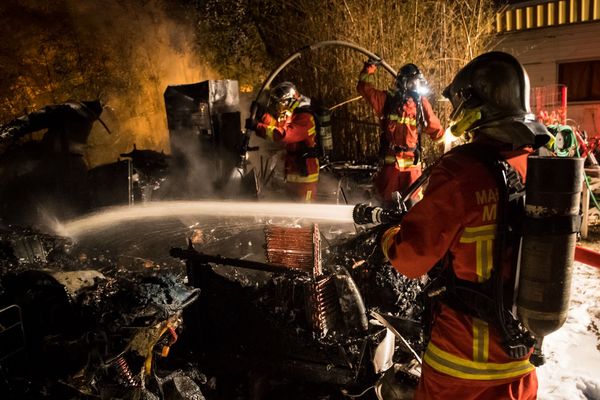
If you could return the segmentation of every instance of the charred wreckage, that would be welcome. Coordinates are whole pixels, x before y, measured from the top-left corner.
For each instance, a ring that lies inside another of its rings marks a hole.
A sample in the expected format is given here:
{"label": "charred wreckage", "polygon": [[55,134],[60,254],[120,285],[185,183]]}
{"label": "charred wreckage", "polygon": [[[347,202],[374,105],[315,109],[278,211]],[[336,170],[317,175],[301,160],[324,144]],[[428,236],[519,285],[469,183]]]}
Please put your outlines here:
{"label": "charred wreckage", "polygon": [[[24,227],[40,221],[49,211],[60,219],[67,219],[101,207],[168,199],[238,196],[256,199],[257,177],[242,170],[249,144],[241,132],[236,81],[210,81],[166,88],[165,99],[172,151],[171,155],[135,148],[117,162],[87,170],[81,150],[102,111],[100,102],[73,102],[47,107],[11,122],[2,129],[3,145],[10,141],[0,164],[3,224],[0,231],[0,391],[2,398],[207,399],[254,398],[346,398],[378,385],[380,391],[391,390],[389,382],[404,382],[406,391],[418,381],[418,365],[414,356],[422,351],[423,341],[419,320],[423,309],[418,298],[423,284],[397,275],[376,248],[376,231],[367,230],[358,236],[354,230],[343,233],[331,227],[300,225],[292,221],[263,221],[245,226],[208,232],[188,232],[189,246],[171,249],[171,257],[165,262],[124,255],[99,243],[84,249],[71,239]],[[206,159],[217,173],[209,183],[210,193],[196,185],[198,174],[205,176]],[[344,164],[336,172],[369,175],[370,169]],[[39,129],[48,129],[41,142],[20,140]]]}
{"label": "charred wreckage", "polygon": [[[422,311],[418,297],[423,284],[400,277],[376,254],[373,233],[328,241],[317,225],[307,227],[269,223],[262,227],[204,241],[199,252],[191,246],[171,249],[173,259],[186,260],[159,269],[142,265],[135,268],[109,253],[81,256],[68,240],[30,231],[2,232],[3,272],[1,291],[1,382],[6,398],[197,398],[313,398],[340,398],[373,386],[379,380],[380,390],[389,390],[376,372],[387,370],[395,372],[394,382],[404,382],[408,388],[419,380],[414,353],[422,351],[423,343],[419,321]],[[230,258],[216,255],[222,249],[234,249],[240,256]],[[259,255],[254,248],[265,249]]]}

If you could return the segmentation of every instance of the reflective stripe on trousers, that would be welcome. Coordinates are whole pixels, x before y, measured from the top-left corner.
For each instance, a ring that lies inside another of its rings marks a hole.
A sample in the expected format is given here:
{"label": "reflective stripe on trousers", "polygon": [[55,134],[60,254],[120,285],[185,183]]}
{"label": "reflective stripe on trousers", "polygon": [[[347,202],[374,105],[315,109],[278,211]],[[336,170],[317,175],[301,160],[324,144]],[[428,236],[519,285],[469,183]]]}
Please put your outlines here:
{"label": "reflective stripe on trousers", "polygon": [[464,359],[450,353],[443,351],[434,344],[430,342],[425,353],[423,360],[429,365],[436,370],[451,376],[463,379],[480,380],[492,380],[516,377],[523,375],[531,371],[536,368],[527,360],[523,360],[505,363],[491,363]]}
{"label": "reflective stripe on trousers", "polygon": [[319,174],[318,172],[313,174],[309,174],[308,176],[304,176],[295,174],[287,174],[286,179],[287,182],[294,183],[310,183],[317,182],[319,178]]}

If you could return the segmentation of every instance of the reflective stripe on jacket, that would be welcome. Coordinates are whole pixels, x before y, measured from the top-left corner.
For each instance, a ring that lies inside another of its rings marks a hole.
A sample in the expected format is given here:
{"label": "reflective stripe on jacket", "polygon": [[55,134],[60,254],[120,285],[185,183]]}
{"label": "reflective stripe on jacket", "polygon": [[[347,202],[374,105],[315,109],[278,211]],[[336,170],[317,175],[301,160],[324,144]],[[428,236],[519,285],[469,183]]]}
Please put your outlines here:
{"label": "reflective stripe on jacket", "polygon": [[[373,87],[374,78],[373,74],[369,74],[365,66],[360,74],[357,86],[357,90],[373,109],[380,120],[381,127],[386,141],[389,145],[389,149],[386,150],[386,155],[396,155],[400,157],[413,157],[413,152],[406,152],[402,155],[395,152],[394,147],[416,148],[418,139],[417,118],[417,111],[416,104],[412,98],[407,99],[406,101],[395,109],[390,111],[388,115],[384,115],[387,97],[394,95],[385,91],[379,90]],[[424,115],[423,116],[427,126],[423,129],[423,133],[427,135],[433,140],[439,140],[443,135],[443,130],[440,121],[434,113],[430,104],[427,98],[421,97]]]}
{"label": "reflective stripe on jacket", "polygon": [[442,350],[433,343],[429,343],[423,359],[428,364],[435,369],[448,375],[463,379],[480,380],[492,380],[519,377],[531,371],[535,368],[528,360],[523,360],[501,363],[492,363],[484,361],[474,361],[458,357],[448,352]]}
{"label": "reflective stripe on jacket", "polygon": [[257,126],[256,131],[257,135],[269,140],[283,143],[286,149],[285,166],[286,180],[290,182],[303,183],[318,182],[319,170],[319,163],[317,158],[311,157],[303,157],[303,152],[307,149],[312,149],[316,147],[316,122],[313,115],[307,112],[295,112],[296,108],[310,104],[309,100],[305,98],[301,98],[301,100],[296,102],[291,109],[291,114],[279,121],[268,113],[264,114],[261,121]]}
{"label": "reflective stripe on jacket", "polygon": [[[381,243],[383,252],[398,271],[411,278],[416,278],[426,273],[449,252],[452,260],[452,267],[457,277],[474,282],[481,282],[490,278],[492,269],[493,247],[496,234],[496,220],[498,204],[498,191],[495,180],[487,168],[478,161],[464,154],[451,153],[443,157],[433,171],[423,197],[405,216],[400,227],[394,227],[383,234]],[[424,359],[427,364],[439,372],[462,379],[491,380],[518,377],[530,372],[535,368],[528,362],[528,356],[520,360],[511,359],[503,350],[498,329],[484,321],[462,314],[442,303],[434,316],[430,341]],[[529,149],[502,153],[510,164],[524,177],[526,173],[526,162]],[[509,268],[505,268],[506,275],[510,274]]]}
{"label": "reflective stripe on jacket", "polygon": [[[286,180],[287,182],[296,183],[308,183],[317,182],[319,179],[319,174],[317,173],[307,175],[309,176],[298,175],[300,174],[290,173],[288,172],[286,176]],[[317,167],[318,165],[318,159],[317,161]]]}

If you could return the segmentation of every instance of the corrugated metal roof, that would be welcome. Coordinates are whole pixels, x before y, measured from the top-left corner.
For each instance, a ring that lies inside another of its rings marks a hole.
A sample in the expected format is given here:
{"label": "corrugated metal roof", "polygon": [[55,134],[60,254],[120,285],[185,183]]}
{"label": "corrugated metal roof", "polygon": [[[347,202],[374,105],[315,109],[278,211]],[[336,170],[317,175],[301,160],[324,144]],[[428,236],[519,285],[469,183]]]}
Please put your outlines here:
{"label": "corrugated metal roof", "polygon": [[502,11],[496,14],[496,31],[499,33],[509,33],[532,29],[583,23],[595,23],[600,22],[600,0],[546,0],[544,1],[528,1],[512,2]]}

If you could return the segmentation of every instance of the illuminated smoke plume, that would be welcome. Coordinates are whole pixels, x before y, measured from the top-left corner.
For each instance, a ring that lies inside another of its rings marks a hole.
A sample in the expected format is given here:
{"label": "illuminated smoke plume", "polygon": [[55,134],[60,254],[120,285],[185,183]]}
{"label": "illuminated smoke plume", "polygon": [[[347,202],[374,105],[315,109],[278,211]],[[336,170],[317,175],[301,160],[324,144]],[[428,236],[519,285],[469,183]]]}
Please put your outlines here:
{"label": "illuminated smoke plume", "polygon": [[105,0],[95,1],[63,0],[9,1],[0,4],[0,33],[3,39],[0,44],[0,122],[6,122],[15,117],[53,103],[59,103],[69,99],[90,99],[98,97],[110,106],[102,116],[113,133],[109,135],[97,123],[90,138],[87,158],[90,166],[116,161],[120,153],[130,151],[135,143],[139,149],[169,150],[163,93],[167,85],[189,83],[216,78],[199,57],[191,19],[186,18],[186,10],[177,6],[177,2],[164,0],[130,1]]}

